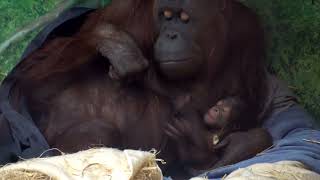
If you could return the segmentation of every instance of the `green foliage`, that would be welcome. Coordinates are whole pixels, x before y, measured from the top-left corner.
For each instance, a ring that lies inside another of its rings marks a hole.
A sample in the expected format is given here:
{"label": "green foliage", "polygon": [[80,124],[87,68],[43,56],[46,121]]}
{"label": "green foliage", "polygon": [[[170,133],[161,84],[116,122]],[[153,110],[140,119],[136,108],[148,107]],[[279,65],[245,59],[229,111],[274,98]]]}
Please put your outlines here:
{"label": "green foliage", "polygon": [[270,70],[278,74],[283,79],[288,82],[290,86],[299,97],[300,102],[318,119],[320,119],[320,45],[319,41],[320,37],[320,1],[316,0],[312,4],[312,0],[258,0],[243,0],[247,5],[255,9],[261,15],[261,19],[264,23],[267,35],[268,45],[268,59],[270,63]]}
{"label": "green foliage", "polygon": [[[27,24],[31,22],[36,18],[44,14],[50,10],[55,6],[55,0],[26,0],[20,1],[4,0],[0,0],[0,42],[5,41],[10,36],[18,29]],[[0,54],[0,80],[10,71],[19,58],[23,50],[26,46],[32,37],[36,32],[32,33],[34,34],[29,35],[22,41],[13,46],[10,46],[4,54]]]}
{"label": "green foliage", "polygon": [[[71,6],[80,6],[85,7],[96,8],[103,7],[108,4],[111,0],[56,0],[42,0],[38,1],[32,0],[28,0],[16,2],[10,2],[6,0],[0,2],[0,8],[1,12],[0,17],[4,17],[0,22],[0,28],[3,29],[0,33],[0,82],[16,62],[19,58],[23,50],[30,41],[38,31],[40,27],[41,27],[48,23],[63,11]],[[20,40],[21,39],[23,40],[21,42],[17,43],[15,42]],[[13,43],[16,43],[14,46],[9,46]],[[33,33],[28,33],[31,31]],[[42,16],[39,18],[37,17]]]}
{"label": "green foliage", "polygon": [[[302,104],[315,116],[320,120],[320,43],[318,42],[320,38],[320,0],[314,0],[314,5],[311,0],[240,0],[250,7],[254,8],[260,15],[266,29],[268,44],[268,59],[270,66],[270,70],[276,72],[280,77],[288,82],[290,86],[298,95]],[[10,35],[25,24],[29,23],[39,16],[44,14],[55,7],[57,0],[24,0],[22,1],[0,0],[0,42],[3,42]],[[14,65],[19,58],[22,51],[33,35],[30,35],[15,46],[11,46],[4,54],[0,55],[0,79],[2,74],[6,74]],[[101,5],[100,3],[108,3],[110,0],[74,0],[78,5],[93,6]]]}

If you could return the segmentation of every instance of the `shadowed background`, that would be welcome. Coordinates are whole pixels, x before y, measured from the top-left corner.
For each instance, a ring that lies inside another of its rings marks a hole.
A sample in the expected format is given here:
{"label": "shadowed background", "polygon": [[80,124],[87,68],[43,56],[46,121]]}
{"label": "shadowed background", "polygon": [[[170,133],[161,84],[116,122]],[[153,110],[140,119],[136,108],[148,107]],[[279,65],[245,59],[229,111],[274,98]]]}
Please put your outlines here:
{"label": "shadowed background", "polygon": [[[250,7],[256,10],[265,26],[268,44],[268,54],[269,70],[274,72],[280,76],[283,80],[287,81],[290,87],[298,96],[301,103],[320,121],[320,0],[240,0]],[[33,21],[38,17],[45,14],[57,6],[57,0],[25,0],[21,1],[5,0],[0,0],[0,43],[9,38],[16,30]],[[12,68],[20,57],[21,53],[31,39],[38,31],[34,31],[23,39],[9,47],[4,53],[0,54],[0,81]]]}

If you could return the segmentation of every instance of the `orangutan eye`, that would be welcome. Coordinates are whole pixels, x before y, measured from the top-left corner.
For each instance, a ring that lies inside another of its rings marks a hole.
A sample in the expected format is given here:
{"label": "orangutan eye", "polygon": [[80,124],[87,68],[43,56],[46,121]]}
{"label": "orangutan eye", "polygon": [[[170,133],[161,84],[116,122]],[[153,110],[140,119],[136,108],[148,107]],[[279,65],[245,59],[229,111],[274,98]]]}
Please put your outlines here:
{"label": "orangutan eye", "polygon": [[182,22],[187,23],[189,22],[190,18],[190,16],[185,12],[181,12],[180,14],[180,18]]}
{"label": "orangutan eye", "polygon": [[170,10],[164,10],[163,13],[164,17],[168,20],[171,20],[173,16],[173,12]]}

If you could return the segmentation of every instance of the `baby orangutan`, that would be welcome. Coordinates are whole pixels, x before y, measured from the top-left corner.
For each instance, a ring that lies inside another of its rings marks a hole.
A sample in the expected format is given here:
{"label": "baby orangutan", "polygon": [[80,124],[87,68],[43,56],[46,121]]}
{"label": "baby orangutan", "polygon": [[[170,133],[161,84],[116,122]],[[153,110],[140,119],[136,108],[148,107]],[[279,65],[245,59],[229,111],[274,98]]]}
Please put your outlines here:
{"label": "baby orangutan", "polygon": [[216,133],[218,130],[219,138],[225,137],[223,136],[233,131],[237,130],[238,126],[237,123],[242,123],[237,121],[241,120],[243,115],[242,114],[245,110],[246,107],[244,102],[242,102],[240,98],[236,97],[228,97],[217,102],[215,106],[211,107],[204,116],[204,121],[207,127],[212,131]]}
{"label": "baby orangutan", "polygon": [[[239,131],[236,120],[242,117],[243,104],[238,97],[229,97],[219,101],[205,113],[204,117],[194,110],[186,105],[183,108],[178,105],[179,111],[178,116],[175,116],[173,122],[167,125],[166,133],[176,144],[180,162],[182,162],[187,171],[193,175],[197,175],[202,171],[236,163],[250,158],[266,149],[272,145],[272,139],[269,133],[265,129],[259,128]],[[190,97],[185,98],[190,100]],[[179,101],[184,101],[180,99]]]}
{"label": "baby orangutan", "polygon": [[[264,129],[260,128],[251,129],[247,131],[239,131],[238,126],[236,120],[245,117],[241,114],[245,109],[245,103],[242,102],[240,98],[234,97],[230,97],[219,101],[217,104],[208,110],[204,117],[204,121],[206,125],[213,134],[212,139],[212,145],[217,145],[212,148],[217,150],[221,148],[221,147],[225,147],[223,151],[223,157],[213,167],[219,167],[227,165],[241,161],[252,157],[260,152],[261,152],[272,145],[272,138],[268,132]],[[219,142],[221,138],[222,142]]]}

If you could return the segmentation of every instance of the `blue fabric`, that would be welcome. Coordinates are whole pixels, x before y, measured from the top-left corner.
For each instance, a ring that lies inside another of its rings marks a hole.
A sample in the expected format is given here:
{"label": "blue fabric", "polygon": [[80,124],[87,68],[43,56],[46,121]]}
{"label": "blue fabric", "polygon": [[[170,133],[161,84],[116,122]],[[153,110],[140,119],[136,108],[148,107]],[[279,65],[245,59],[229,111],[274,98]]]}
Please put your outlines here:
{"label": "blue fabric", "polygon": [[[25,159],[39,156],[43,152],[49,148],[49,146],[41,133],[35,125],[26,108],[23,97],[20,97],[20,102],[19,106],[20,112],[13,108],[10,101],[15,84],[15,80],[14,75],[15,69],[13,69],[6,78],[5,78],[0,87],[0,165],[2,165],[16,161],[21,158]],[[62,14],[40,32],[28,46],[21,59],[22,60],[33,51],[39,48],[53,31],[64,23],[83,14],[93,9],[87,8],[72,8]],[[18,96],[17,94],[12,96]],[[46,155],[50,155],[48,152]]]}
{"label": "blue fabric", "polygon": [[235,170],[249,166],[258,163],[271,163],[286,160],[298,161],[308,166],[311,170],[315,172],[320,173],[320,144],[309,142],[307,141],[316,141],[320,142],[320,132],[314,124],[314,120],[310,116],[304,109],[297,105],[295,105],[286,110],[271,117],[265,122],[264,127],[267,128],[273,137],[274,141],[274,147],[255,157],[251,159],[243,161],[233,165],[220,168],[209,171],[203,175],[206,176],[210,179],[221,179],[224,175],[229,174]]}

